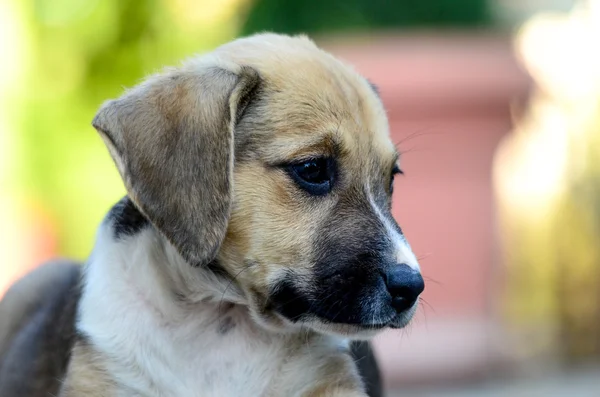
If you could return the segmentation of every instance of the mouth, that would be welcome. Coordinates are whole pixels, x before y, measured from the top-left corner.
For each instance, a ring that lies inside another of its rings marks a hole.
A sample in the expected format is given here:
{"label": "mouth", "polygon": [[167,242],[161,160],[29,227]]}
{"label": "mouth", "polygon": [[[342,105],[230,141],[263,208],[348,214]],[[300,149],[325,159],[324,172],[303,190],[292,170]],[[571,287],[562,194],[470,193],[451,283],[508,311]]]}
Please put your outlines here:
{"label": "mouth", "polygon": [[407,326],[410,322],[414,316],[417,310],[418,302],[414,302],[416,303],[410,308],[396,315],[393,320],[389,322],[388,327],[392,329],[401,329]]}
{"label": "mouth", "polygon": [[346,299],[316,299],[309,294],[298,290],[293,283],[283,280],[271,293],[260,311],[265,319],[276,319],[279,324],[288,327],[308,328],[319,332],[358,338],[369,338],[387,328],[394,329],[401,329],[408,325],[413,317],[418,306],[416,302],[410,307],[400,311],[396,310],[392,305],[390,295],[379,290],[371,291],[361,299],[357,296],[345,296]]}
{"label": "mouth", "polygon": [[394,316],[387,321],[379,322],[371,322],[367,321],[359,322],[351,322],[340,319],[333,321],[329,318],[310,313],[305,313],[301,317],[291,319],[283,315],[278,310],[272,310],[274,314],[282,323],[292,328],[307,328],[320,333],[328,334],[357,340],[370,339],[386,329],[401,329],[407,326],[412,319],[416,310],[416,304],[414,307],[398,314]]}

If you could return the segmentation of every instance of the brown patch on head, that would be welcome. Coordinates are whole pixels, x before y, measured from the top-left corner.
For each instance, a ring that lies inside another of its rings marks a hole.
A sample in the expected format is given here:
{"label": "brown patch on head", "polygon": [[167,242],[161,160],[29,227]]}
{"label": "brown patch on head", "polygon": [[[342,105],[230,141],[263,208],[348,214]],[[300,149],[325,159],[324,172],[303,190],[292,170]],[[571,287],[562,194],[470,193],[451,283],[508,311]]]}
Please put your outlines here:
{"label": "brown patch on head", "polygon": [[[264,35],[234,42],[221,48],[217,53],[224,53],[238,62],[243,62],[259,70],[264,81],[261,87],[261,100],[254,104],[257,116],[246,120],[246,129],[243,120],[239,130],[249,130],[255,139],[247,138],[256,145],[247,145],[247,140],[242,140],[246,152],[273,162],[282,157],[290,157],[295,150],[301,150],[324,139],[343,141],[350,151],[359,151],[364,148],[374,148],[378,155],[389,155],[396,151],[389,138],[387,119],[381,102],[366,80],[352,69],[316,46],[306,38],[293,38],[270,35]],[[265,140],[270,140],[271,146],[265,147]]]}

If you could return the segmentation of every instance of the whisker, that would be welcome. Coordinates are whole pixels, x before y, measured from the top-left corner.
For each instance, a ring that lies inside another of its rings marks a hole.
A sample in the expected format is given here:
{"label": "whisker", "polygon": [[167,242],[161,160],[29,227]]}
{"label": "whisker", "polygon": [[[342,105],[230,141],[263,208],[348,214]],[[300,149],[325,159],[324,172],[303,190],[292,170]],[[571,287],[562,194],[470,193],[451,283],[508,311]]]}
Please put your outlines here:
{"label": "whisker", "polygon": [[424,136],[441,134],[441,132],[437,131],[433,131],[432,132],[430,128],[423,128],[416,131],[405,136],[401,139],[395,143],[396,148],[397,148],[402,144],[415,138]]}
{"label": "whisker", "polygon": [[421,296],[419,299],[419,302],[424,309],[425,309],[425,306],[423,305],[427,305],[426,307],[433,311],[435,314],[435,310],[433,306],[423,298]]}
{"label": "whisker", "polygon": [[439,286],[443,286],[444,285],[443,283],[436,280],[428,276],[422,275],[423,279],[425,280],[429,283],[433,283]]}
{"label": "whisker", "polygon": [[406,154],[422,152],[425,152],[429,149],[425,149],[420,147],[413,146],[407,149],[401,149],[397,148],[397,150],[398,154],[402,157],[406,155]]}
{"label": "whisker", "polygon": [[217,312],[218,314],[218,318],[220,319],[222,315],[222,305],[224,301],[225,296],[228,290],[242,273],[247,270],[251,268],[252,264],[248,264],[243,267],[240,271],[233,276],[229,282],[224,290],[220,300],[219,303]]}
{"label": "whisker", "polygon": [[418,262],[419,261],[426,259],[432,255],[431,253],[428,253],[420,255],[417,257]]}
{"label": "whisker", "polygon": [[[421,307],[424,309],[422,310],[417,311],[417,313],[422,313],[422,317],[424,321],[425,325],[425,326],[428,330],[428,321],[427,312],[424,307],[422,298],[419,298],[419,307]],[[431,308],[431,305],[427,304],[429,305],[429,308]]]}

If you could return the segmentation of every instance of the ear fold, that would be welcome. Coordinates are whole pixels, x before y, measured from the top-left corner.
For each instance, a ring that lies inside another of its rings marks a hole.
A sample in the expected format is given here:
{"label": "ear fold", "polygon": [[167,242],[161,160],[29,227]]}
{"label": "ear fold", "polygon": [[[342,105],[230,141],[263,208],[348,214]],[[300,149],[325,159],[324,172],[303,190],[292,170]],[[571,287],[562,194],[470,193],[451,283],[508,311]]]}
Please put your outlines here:
{"label": "ear fold", "polygon": [[231,207],[234,152],[233,134],[236,123],[259,83],[258,73],[253,68],[231,65],[227,69],[214,66],[198,66],[180,70],[173,70],[163,75],[155,76],[124,94],[121,98],[107,102],[100,109],[92,123],[104,139],[123,179],[130,197],[136,205],[153,224],[178,250],[184,258],[194,265],[206,264],[213,260],[225,236]]}

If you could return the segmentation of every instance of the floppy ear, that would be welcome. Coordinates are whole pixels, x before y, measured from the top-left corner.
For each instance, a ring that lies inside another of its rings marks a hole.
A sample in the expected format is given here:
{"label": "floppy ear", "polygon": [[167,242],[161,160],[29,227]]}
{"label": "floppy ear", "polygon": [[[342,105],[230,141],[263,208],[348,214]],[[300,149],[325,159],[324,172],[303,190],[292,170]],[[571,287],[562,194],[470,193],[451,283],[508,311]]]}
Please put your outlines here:
{"label": "floppy ear", "polygon": [[128,194],[137,207],[150,221],[178,250],[185,259],[196,266],[213,261],[225,235],[231,208],[234,149],[233,135],[236,123],[259,83],[258,73],[250,67],[231,65],[227,68],[207,65],[189,66],[185,69],[172,70],[163,75],[154,76],[126,93],[118,99],[106,102],[96,115],[92,123],[104,139],[124,181]]}

